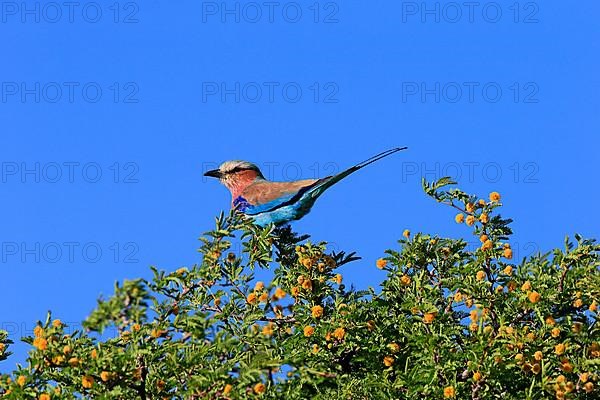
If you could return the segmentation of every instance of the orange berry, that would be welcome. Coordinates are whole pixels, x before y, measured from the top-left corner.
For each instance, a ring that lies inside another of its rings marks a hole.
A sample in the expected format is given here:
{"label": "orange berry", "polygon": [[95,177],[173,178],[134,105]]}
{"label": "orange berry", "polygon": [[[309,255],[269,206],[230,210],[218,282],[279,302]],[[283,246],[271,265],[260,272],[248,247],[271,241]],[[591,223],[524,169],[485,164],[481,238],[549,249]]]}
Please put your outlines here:
{"label": "orange berry", "polygon": [[411,231],[407,229],[403,231],[403,236],[408,239],[409,238],[411,233],[409,232]]}
{"label": "orange berry", "polygon": [[387,260],[381,258],[377,260],[376,263],[377,268],[382,269],[384,269],[385,268],[387,264]]}
{"label": "orange berry", "polygon": [[298,297],[300,290],[297,286],[295,286],[291,288],[291,293],[292,297],[296,298],[297,297]]}
{"label": "orange berry", "polygon": [[313,335],[315,330],[314,327],[310,326],[305,326],[303,330],[304,336],[309,337]]}
{"label": "orange berry", "polygon": [[512,259],[513,255],[513,250],[509,248],[505,248],[503,251],[503,256],[508,259]]}
{"label": "orange berry", "polygon": [[373,331],[376,327],[376,325],[374,321],[373,320],[369,320],[368,322],[367,320],[366,326],[369,331]]}
{"label": "orange berry", "polygon": [[309,279],[305,279],[302,283],[302,288],[308,291],[312,291],[313,285],[311,280]]}
{"label": "orange berry", "polygon": [[36,337],[33,342],[33,346],[42,351],[47,349],[48,342],[45,338],[37,337]]}
{"label": "orange berry", "polygon": [[396,343],[391,343],[387,345],[388,349],[393,353],[397,353],[400,349],[400,346]]}
{"label": "orange berry", "polygon": [[266,386],[262,383],[256,383],[258,384],[254,385],[253,389],[256,394],[261,394],[265,392],[266,390]]}
{"label": "orange berry", "polygon": [[264,303],[268,301],[269,296],[267,292],[263,292],[259,297],[259,302]]}
{"label": "orange berry", "polygon": [[496,202],[500,201],[501,196],[500,195],[498,192],[491,192],[489,196],[490,201],[492,202]]}
{"label": "orange berry", "polygon": [[448,386],[443,389],[443,392],[444,398],[455,398],[456,394],[455,389],[453,386]]}
{"label": "orange berry", "polygon": [[481,235],[479,239],[481,243],[485,243],[489,238],[488,235],[484,234],[482,235]]}
{"label": "orange berry", "polygon": [[585,372],[580,375],[580,381],[583,383],[587,382],[589,378],[589,373]]}
{"label": "orange berry", "polygon": [[33,332],[35,337],[42,337],[44,334],[44,330],[41,326],[37,325],[34,329]]}
{"label": "orange berry", "polygon": [[106,371],[102,371],[100,375],[102,381],[105,382],[109,381],[111,379],[112,375],[110,372]]}
{"label": "orange berry", "polygon": [[456,292],[454,296],[454,302],[458,302],[457,303],[462,301],[463,296],[461,292]]}
{"label": "orange berry", "polygon": [[254,305],[256,303],[257,297],[255,293],[250,293],[247,297],[247,303]]}
{"label": "orange berry", "polygon": [[494,246],[492,241],[488,239],[482,244],[481,248],[483,251],[490,250],[494,247],[492,246]]}
{"label": "orange berry", "polygon": [[345,332],[346,333],[344,328],[340,327],[341,328],[336,328],[333,333],[333,335],[336,339],[341,340],[343,340],[345,336]]}
{"label": "orange berry", "polygon": [[486,276],[486,273],[482,270],[481,270],[477,272],[476,277],[477,280],[480,281],[484,280]]}
{"label": "orange berry", "polygon": [[533,291],[528,294],[528,300],[532,303],[537,303],[541,300],[541,296],[538,292],[534,291]]}
{"label": "orange berry", "polygon": [[223,394],[227,395],[228,394],[232,391],[233,387],[231,384],[226,384],[224,388],[223,389]]}
{"label": "orange berry", "polygon": [[487,214],[486,213],[482,213],[479,218],[480,222],[484,224],[487,224],[489,222],[489,218]]}
{"label": "orange berry", "polygon": [[433,322],[435,318],[435,313],[425,313],[423,317],[423,319],[424,323],[429,324]]}
{"label": "orange berry", "polygon": [[460,213],[455,216],[455,222],[459,224],[462,224],[464,222],[465,218],[464,214]]}
{"label": "orange berry", "polygon": [[561,368],[564,372],[569,373],[571,373],[573,370],[573,366],[570,362],[566,361],[563,361],[561,364]]}
{"label": "orange berry", "polygon": [[82,386],[87,389],[89,389],[93,386],[94,382],[94,378],[91,376],[87,376],[87,375],[82,377]]}
{"label": "orange berry", "polygon": [[557,344],[555,347],[555,351],[554,351],[556,355],[563,355],[566,350],[566,345],[562,343],[561,344]]}
{"label": "orange berry", "polygon": [[270,323],[262,327],[262,334],[265,336],[272,336],[274,331],[272,323]]}
{"label": "orange berry", "polygon": [[342,274],[336,274],[334,278],[336,283],[336,284],[341,285],[342,281],[343,281],[343,277]]}
{"label": "orange berry", "polygon": [[386,367],[390,367],[394,364],[395,360],[392,356],[385,356],[383,360],[383,362]]}
{"label": "orange berry", "polygon": [[469,226],[470,226],[474,225],[475,221],[475,217],[471,215],[467,216],[466,220],[466,224]]}
{"label": "orange berry", "polygon": [[323,314],[324,311],[322,306],[318,305],[316,305],[311,308],[311,313],[314,318],[320,318]]}
{"label": "orange berry", "polygon": [[411,284],[411,279],[408,275],[404,275],[400,278],[400,282],[405,286],[407,286]]}

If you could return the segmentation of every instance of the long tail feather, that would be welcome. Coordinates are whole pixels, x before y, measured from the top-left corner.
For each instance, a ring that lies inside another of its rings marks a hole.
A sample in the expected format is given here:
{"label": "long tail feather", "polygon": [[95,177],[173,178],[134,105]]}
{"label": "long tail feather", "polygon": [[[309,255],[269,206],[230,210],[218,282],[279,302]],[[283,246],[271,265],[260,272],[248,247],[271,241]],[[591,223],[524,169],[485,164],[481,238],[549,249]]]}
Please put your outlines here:
{"label": "long tail feather", "polygon": [[401,147],[388,150],[378,154],[339,173],[339,174],[321,179],[317,184],[313,186],[310,190],[312,197],[315,198],[319,196],[327,189],[333,185],[346,177],[351,174],[366,166],[390,155],[403,150],[407,149],[407,147]]}

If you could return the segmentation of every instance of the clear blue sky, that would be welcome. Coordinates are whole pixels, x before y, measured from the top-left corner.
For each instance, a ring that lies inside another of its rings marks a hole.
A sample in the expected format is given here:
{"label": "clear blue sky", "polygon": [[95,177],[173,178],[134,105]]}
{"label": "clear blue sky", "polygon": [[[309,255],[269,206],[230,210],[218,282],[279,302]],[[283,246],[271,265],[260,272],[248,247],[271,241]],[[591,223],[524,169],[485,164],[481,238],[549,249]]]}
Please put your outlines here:
{"label": "clear blue sky", "polygon": [[[387,148],[406,144],[411,149],[370,166],[330,190],[296,229],[335,243],[335,248],[357,251],[363,260],[342,268],[346,281],[362,289],[383,279],[373,264],[386,248],[393,247],[405,228],[443,235],[467,235],[466,228],[454,225],[452,211],[427,198],[420,188],[420,176],[457,175],[463,189],[486,196],[492,189],[503,193],[504,214],[514,218],[516,256],[561,245],[566,233],[600,237],[596,206],[600,193],[597,183],[600,116],[599,2],[518,2],[483,2],[471,9],[458,3],[415,2],[311,1],[268,3],[179,1],[116,3],[111,0],[56,7],[53,2],[2,2],[0,33],[1,198],[0,328],[9,330],[14,340],[30,333],[36,319],[43,319],[48,309],[68,324],[78,323],[92,310],[99,294],[110,295],[115,281],[149,275],[149,264],[169,270],[198,262],[198,236],[213,227],[213,219],[231,201],[225,188],[202,177],[202,172],[227,159],[248,159],[263,167],[271,179],[310,178],[347,167]],[[26,346],[16,345],[14,361],[24,360]],[[0,370],[11,370],[14,364],[8,360]]]}

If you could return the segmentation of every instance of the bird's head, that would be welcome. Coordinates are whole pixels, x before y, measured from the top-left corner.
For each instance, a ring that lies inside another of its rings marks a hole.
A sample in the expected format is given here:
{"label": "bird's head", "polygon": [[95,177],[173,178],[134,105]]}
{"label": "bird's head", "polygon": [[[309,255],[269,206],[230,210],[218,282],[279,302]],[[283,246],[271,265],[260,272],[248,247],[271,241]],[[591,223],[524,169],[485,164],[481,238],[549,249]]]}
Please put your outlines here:
{"label": "bird's head", "polygon": [[218,169],[208,171],[203,175],[205,176],[218,178],[222,184],[226,186],[233,194],[238,193],[257,179],[265,179],[259,168],[255,164],[245,161],[235,160],[233,161],[227,161],[221,164]]}

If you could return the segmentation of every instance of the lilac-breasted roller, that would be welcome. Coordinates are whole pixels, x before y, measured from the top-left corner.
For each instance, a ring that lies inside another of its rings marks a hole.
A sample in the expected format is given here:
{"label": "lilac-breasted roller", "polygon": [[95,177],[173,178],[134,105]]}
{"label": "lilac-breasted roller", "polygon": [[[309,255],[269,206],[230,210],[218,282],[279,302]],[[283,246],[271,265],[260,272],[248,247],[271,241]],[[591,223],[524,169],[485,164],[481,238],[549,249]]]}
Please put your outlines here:
{"label": "lilac-breasted roller", "polygon": [[217,169],[206,172],[205,176],[218,178],[229,190],[232,196],[232,207],[242,212],[253,219],[255,224],[265,226],[271,223],[278,225],[294,220],[300,219],[310,211],[317,198],[327,189],[352,173],[376,161],[406,148],[406,147],[391,149],[376,155],[338,174],[319,179],[310,179],[288,182],[275,182],[266,180],[260,170],[255,164],[245,161],[226,161]]}

